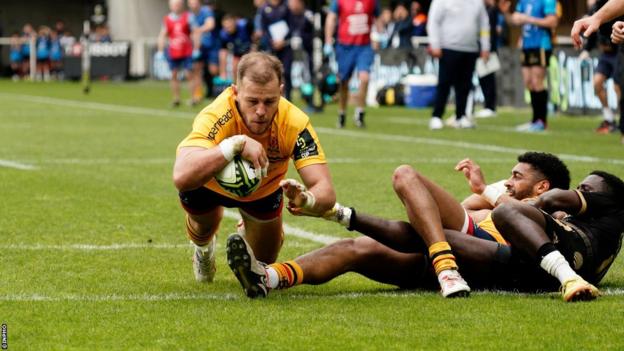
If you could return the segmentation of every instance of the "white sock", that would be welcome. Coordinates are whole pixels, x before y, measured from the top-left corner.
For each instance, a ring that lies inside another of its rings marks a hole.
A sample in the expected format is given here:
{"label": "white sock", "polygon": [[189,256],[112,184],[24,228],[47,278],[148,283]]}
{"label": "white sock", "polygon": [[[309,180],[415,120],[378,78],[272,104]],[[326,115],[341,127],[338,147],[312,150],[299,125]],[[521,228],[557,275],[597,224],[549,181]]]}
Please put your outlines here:
{"label": "white sock", "polygon": [[612,110],[608,107],[603,107],[602,111],[603,113],[604,120],[608,121],[609,122],[613,122],[614,120],[614,114]]}
{"label": "white sock", "polygon": [[270,267],[266,268],[267,283],[266,285],[271,289],[275,289],[278,287],[279,283],[279,276],[277,272],[274,268]]}
{"label": "white sock", "polygon": [[556,250],[548,254],[541,260],[540,265],[543,269],[553,276],[557,278],[562,284],[569,279],[574,278],[578,276],[575,271],[571,268],[569,264],[560,252]]}
{"label": "white sock", "polygon": [[203,253],[210,252],[214,250],[214,237],[206,244],[201,246],[196,244],[192,241],[190,241],[192,245]]}
{"label": "white sock", "polygon": [[365,111],[364,110],[362,107],[356,107],[355,111],[355,115],[358,116]]}

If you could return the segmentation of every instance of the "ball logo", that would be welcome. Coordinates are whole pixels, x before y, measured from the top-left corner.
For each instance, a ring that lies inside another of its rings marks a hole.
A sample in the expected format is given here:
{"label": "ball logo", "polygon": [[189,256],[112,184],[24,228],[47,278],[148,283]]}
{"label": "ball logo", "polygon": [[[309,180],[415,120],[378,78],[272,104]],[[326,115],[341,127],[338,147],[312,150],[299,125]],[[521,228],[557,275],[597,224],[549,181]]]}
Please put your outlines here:
{"label": "ball logo", "polygon": [[244,197],[248,196],[258,189],[261,182],[260,178],[256,177],[254,166],[248,161],[238,156],[237,156],[229,163],[217,174],[215,178],[219,186],[226,191],[238,197]]}

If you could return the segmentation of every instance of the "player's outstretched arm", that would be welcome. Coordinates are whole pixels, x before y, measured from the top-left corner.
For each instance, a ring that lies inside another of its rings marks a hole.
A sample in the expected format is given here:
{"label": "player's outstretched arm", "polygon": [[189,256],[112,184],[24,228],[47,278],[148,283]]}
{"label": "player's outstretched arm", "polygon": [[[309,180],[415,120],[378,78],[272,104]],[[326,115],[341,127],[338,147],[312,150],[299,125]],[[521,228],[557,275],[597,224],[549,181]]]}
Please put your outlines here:
{"label": "player's outstretched arm", "polygon": [[287,208],[293,215],[302,215],[320,217],[326,212],[332,209],[336,200],[336,195],[331,180],[329,169],[326,164],[313,164],[304,167],[298,170],[301,178],[304,184],[301,184],[295,180],[291,179],[282,180],[280,184],[288,201]]}
{"label": "player's outstretched arm", "polygon": [[558,211],[563,211],[567,213],[574,214],[578,213],[581,209],[582,203],[576,191],[570,190],[552,189],[539,196],[534,203],[535,206],[549,213],[552,213]]}

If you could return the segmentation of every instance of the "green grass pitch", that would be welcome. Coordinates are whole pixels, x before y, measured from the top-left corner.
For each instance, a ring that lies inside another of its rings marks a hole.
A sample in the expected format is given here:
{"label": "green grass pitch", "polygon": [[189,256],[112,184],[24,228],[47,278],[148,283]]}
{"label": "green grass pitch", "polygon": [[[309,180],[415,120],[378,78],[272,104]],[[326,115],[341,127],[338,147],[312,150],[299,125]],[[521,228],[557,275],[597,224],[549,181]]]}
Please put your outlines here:
{"label": "green grass pitch", "polygon": [[[90,95],[84,97],[77,83],[15,83],[0,80],[0,322],[6,326],[9,350],[422,350],[624,350],[624,259],[619,257],[600,286],[606,295],[591,303],[565,304],[557,294],[531,295],[489,292],[475,292],[469,299],[445,300],[434,292],[400,291],[350,273],[323,286],[302,286],[273,293],[265,300],[247,300],[225,262],[224,241],[236,226],[232,215],[223,220],[218,241],[218,272],[213,285],[195,283],[191,268],[191,252],[183,231],[183,215],[170,177],[177,143],[189,132],[196,111],[188,107],[169,110],[170,95],[166,83],[95,83]],[[451,170],[457,161],[468,156],[480,163],[489,181],[505,178],[521,150],[543,150],[561,155],[569,166],[576,184],[591,170],[602,169],[624,176],[624,149],[617,135],[595,136],[597,117],[552,117],[548,133],[532,135],[513,132],[513,127],[530,119],[528,110],[501,109],[498,118],[480,121],[477,129],[430,132],[426,126],[430,111],[399,108],[369,109],[366,130],[357,130],[350,119],[345,130],[334,130],[336,108],[333,104],[323,113],[311,117],[327,155],[339,201],[385,217],[404,219],[405,215],[391,188],[391,174],[399,164],[409,163],[433,178],[461,199],[470,193],[462,175]],[[287,237],[279,259],[290,259],[323,245],[318,239],[347,237],[357,235],[320,220],[294,217],[286,213]],[[297,235],[302,232],[314,234],[313,241]]]}

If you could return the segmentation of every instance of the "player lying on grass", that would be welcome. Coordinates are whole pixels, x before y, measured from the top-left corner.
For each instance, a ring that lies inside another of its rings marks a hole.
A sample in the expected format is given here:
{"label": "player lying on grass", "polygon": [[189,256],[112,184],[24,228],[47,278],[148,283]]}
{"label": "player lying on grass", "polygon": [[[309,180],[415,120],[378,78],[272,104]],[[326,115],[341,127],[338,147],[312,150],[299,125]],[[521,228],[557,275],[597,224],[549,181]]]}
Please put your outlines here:
{"label": "player lying on grass", "polygon": [[576,190],[564,190],[554,189],[539,196],[533,204],[514,202],[504,204],[496,208],[492,214],[494,222],[514,248],[514,252],[526,253],[547,272],[561,282],[565,301],[572,299],[594,299],[599,292],[595,289],[574,292],[574,286],[578,284],[578,274],[596,285],[603,278],[619,252],[624,231],[624,182],[614,175],[601,171],[593,171],[579,185]]}
{"label": "player lying on grass", "polygon": [[[282,65],[276,57],[263,53],[254,53],[243,56],[238,65],[237,84],[227,89],[198,114],[193,124],[193,130],[179,145],[173,173],[174,184],[179,191],[180,200],[186,212],[186,232],[195,248],[193,264],[196,281],[212,281],[215,273],[215,236],[224,213],[223,207],[238,207],[245,227],[249,244],[258,259],[268,263],[274,262],[282,245],[283,237],[282,220],[283,196],[279,182],[284,179],[291,158],[304,184],[309,190],[303,206],[310,214],[326,212],[334,206],[335,194],[323,151],[308,117],[294,105],[282,97]],[[261,169],[265,176],[257,190],[245,197],[239,197],[219,187],[214,178],[237,154],[251,162],[258,173]]]}
{"label": "player lying on grass", "polygon": [[[484,287],[516,287],[526,274],[525,270],[509,272],[510,250],[507,243],[494,226],[489,215],[494,204],[537,196],[552,188],[567,188],[569,184],[569,173],[564,164],[553,155],[541,153],[526,153],[518,157],[519,163],[513,168],[511,177],[504,184],[508,192],[486,202],[479,195],[472,195],[464,201],[464,206],[470,208],[471,216],[467,216],[467,212],[448,192],[407,166],[401,166],[395,171],[393,185],[400,198],[417,197],[420,204],[416,210],[409,210],[408,216],[424,222],[433,218],[427,208],[435,208],[438,224],[446,228],[445,233],[462,264],[462,272],[470,277],[470,281]],[[356,212],[352,209],[337,206],[329,218],[337,221],[351,230],[356,230],[369,236],[342,240],[291,261],[267,266],[265,282],[265,269],[252,259],[246,260],[245,247],[242,237],[234,234],[228,242],[228,262],[235,268],[239,265],[251,267],[245,280],[241,282],[246,291],[258,285],[264,290],[289,287],[300,283],[320,284],[349,271],[357,272],[377,281],[396,285],[404,288],[433,287],[428,270],[427,247],[417,233],[422,233],[422,229],[405,222],[387,220]],[[469,160],[464,160],[455,167],[465,173],[474,192],[490,194],[494,186],[486,187],[479,167]],[[440,281],[443,296],[451,296],[457,286],[446,281]],[[538,287],[543,286],[529,273],[531,282]],[[483,217],[478,226],[474,224],[473,218]],[[287,196],[292,199],[294,194],[286,192]],[[468,284],[457,284],[462,289]]]}

